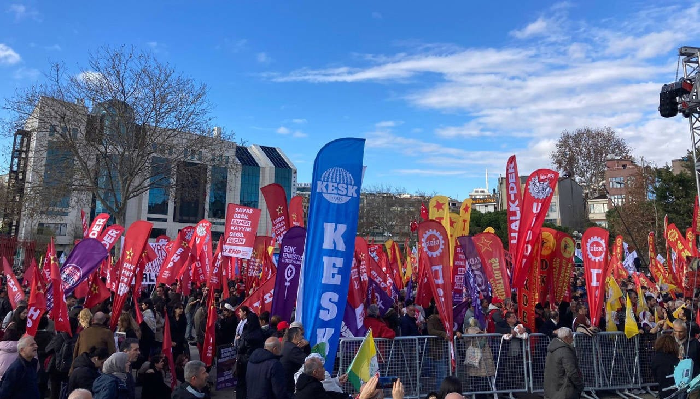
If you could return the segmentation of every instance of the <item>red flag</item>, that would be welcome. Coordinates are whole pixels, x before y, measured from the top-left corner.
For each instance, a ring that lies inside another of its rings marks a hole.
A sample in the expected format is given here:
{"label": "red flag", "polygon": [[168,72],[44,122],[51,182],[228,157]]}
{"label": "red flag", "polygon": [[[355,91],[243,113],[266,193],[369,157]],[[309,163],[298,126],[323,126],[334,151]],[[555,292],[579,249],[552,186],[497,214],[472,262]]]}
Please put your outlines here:
{"label": "red flag", "polygon": [[697,235],[696,237],[695,233],[692,228],[687,228],[686,231],[686,241],[690,251],[693,255],[694,256],[698,256]]}
{"label": "red flag", "polygon": [[156,283],[158,284],[163,283],[169,285],[173,283],[182,267],[190,256],[190,251],[188,235],[190,240],[194,233],[194,227],[189,226],[180,230],[176,239],[170,242],[166,246],[167,254],[163,261]]}
{"label": "red flag", "polygon": [[511,298],[511,289],[508,278],[503,245],[499,237],[492,233],[484,233],[476,234],[473,238],[483,268],[492,287],[493,297],[494,302],[501,302],[507,298]]}
{"label": "red flag", "polygon": [[603,228],[597,227],[593,227],[586,230],[582,238],[582,248],[586,286],[587,295],[591,322],[593,326],[597,326],[601,310],[601,306],[605,290],[605,281],[608,253],[608,246],[609,232]]}
{"label": "red flag", "polygon": [[259,314],[262,312],[271,310],[275,284],[276,274],[275,274],[264,283],[261,286],[242,302],[241,306],[248,306],[254,313]]}
{"label": "red flag", "polygon": [[449,250],[448,237],[444,227],[439,223],[433,220],[419,223],[418,231],[419,243],[421,252],[425,253],[428,264],[428,275],[432,278],[428,278],[439,314],[445,328],[450,344],[450,350],[454,364],[454,356],[452,344],[453,338],[453,323],[451,275],[451,270]]}
{"label": "red flag", "polygon": [[83,236],[86,237],[87,237],[88,233],[88,225],[86,215],[83,209],[81,209],[81,219],[83,230]]}
{"label": "red flag", "polygon": [[698,196],[696,196],[694,206],[694,210],[692,224],[692,228],[696,235],[700,235],[700,216],[698,200]]}
{"label": "red flag", "polygon": [[51,267],[50,265],[52,261],[56,262],[56,253],[54,240],[52,236],[48,245],[43,261],[42,270],[44,281],[48,283],[51,279]]}
{"label": "red flag", "polygon": [[106,213],[102,213],[97,215],[93,221],[88,231],[87,237],[97,239],[101,236],[102,231],[106,225],[110,217],[110,215]]}
{"label": "red flag", "polygon": [[192,261],[195,267],[195,271],[194,280],[199,283],[207,282],[209,270],[213,258],[211,244],[211,223],[206,220],[201,220],[195,228],[195,232],[192,237],[189,244],[191,251]]}
{"label": "red flag", "polygon": [[89,291],[89,283],[87,278],[86,280],[85,280],[78,284],[74,290],[73,295],[77,298],[85,298],[87,295]]}
{"label": "red flag", "polygon": [[36,261],[33,257],[28,268],[24,271],[23,276],[23,280],[22,285],[26,287],[31,286],[34,279],[35,269],[37,269]]}
{"label": "red flag", "polygon": [[103,245],[107,250],[109,252],[115,244],[118,238],[123,234],[124,230],[122,226],[116,224],[110,226],[106,228],[102,234],[99,239]]}
{"label": "red flag", "polygon": [[[539,267],[533,267],[528,270],[527,277],[522,287],[517,289],[517,296],[519,305],[517,309],[518,317],[523,324],[532,331],[536,331],[535,314],[535,305],[539,300],[540,282]],[[536,240],[534,244],[535,248],[533,250],[535,254],[535,260],[540,258],[541,240]]]}
{"label": "red flag", "polygon": [[[125,237],[122,255],[120,259],[120,270],[118,286],[114,301],[113,312],[114,315],[120,315],[123,306],[130,288],[132,279],[137,271],[137,265],[142,254],[143,248],[146,244],[152,228],[153,224],[149,222],[141,221],[137,221],[132,223],[127,232]],[[110,329],[115,330],[119,317],[112,317],[110,320]]]}
{"label": "red flag", "polygon": [[432,299],[431,288],[428,281],[429,277],[427,271],[430,267],[427,259],[427,255],[421,251],[419,251],[418,262],[417,287],[416,298],[415,302],[422,307],[425,308],[429,307],[430,301]]}
{"label": "red flag", "polygon": [[623,253],[623,238],[621,235],[617,235],[615,239],[614,245],[612,251],[612,255],[616,256],[621,262],[624,258]]}
{"label": "red flag", "polygon": [[676,253],[678,257],[684,259],[687,257],[692,256],[692,254],[686,241],[679,231],[675,224],[668,224],[667,233],[667,240],[668,244]]}
{"label": "red flag", "polygon": [[370,258],[368,247],[368,245],[365,239],[361,237],[355,237],[355,243],[354,254],[358,261],[358,269],[360,280],[360,289],[362,293],[366,296],[368,285]]}
{"label": "red flag", "polygon": [[429,213],[427,208],[424,203],[421,203],[421,207],[420,214],[423,221],[428,221],[429,219]]}
{"label": "red flag", "polygon": [[656,257],[656,245],[655,234],[654,232],[650,232],[648,236],[648,241],[649,253],[650,265],[651,263],[651,259],[655,259]]}
{"label": "red flag", "polygon": [[299,226],[304,228],[304,222],[303,199],[301,196],[293,196],[290,201],[288,211],[289,213],[290,227]]}
{"label": "red flag", "polygon": [[49,265],[50,269],[50,275],[53,298],[53,306],[50,312],[50,318],[55,322],[55,330],[65,332],[72,336],[72,330],[69,322],[67,305],[63,291],[61,288],[61,277],[58,262],[56,258],[55,249],[53,249],[53,252],[50,256],[50,261]]}
{"label": "red flag", "polygon": [[522,193],[520,183],[520,178],[518,174],[517,164],[515,154],[508,159],[506,170],[507,208],[509,246],[509,250],[514,252],[517,247],[518,236],[521,217],[522,197]]}
{"label": "red flag", "polygon": [[175,389],[178,382],[175,373],[175,365],[172,350],[172,342],[168,312],[165,312],[164,325],[163,338],[162,351],[163,355],[167,358],[170,372],[171,374],[171,389]]}
{"label": "red flag", "polygon": [[548,211],[558,179],[558,173],[548,169],[538,169],[530,175],[526,183],[526,189],[523,201],[522,217],[520,222],[518,234],[517,249],[514,254],[515,260],[513,265],[512,288],[518,288],[522,287],[530,268],[534,266],[534,244],[539,237],[540,230]]}
{"label": "red flag", "polygon": [[200,355],[201,359],[207,366],[211,366],[214,358],[215,340],[215,325],[218,318],[215,305],[214,304],[214,289],[209,289],[209,297],[207,303],[208,314],[204,342],[202,347],[204,352]]}
{"label": "red flag", "polygon": [[540,281],[538,298],[541,305],[544,306],[553,283],[552,265],[556,254],[557,238],[558,231],[550,228],[541,228],[541,244],[539,260],[540,267],[538,268]]}
{"label": "red flag", "polygon": [[34,275],[32,281],[30,297],[28,307],[26,331],[27,335],[35,336],[40,319],[46,310],[45,286],[40,275],[38,268],[34,267],[33,271]]}
{"label": "red flag", "polygon": [[260,188],[266,203],[267,208],[270,215],[272,225],[273,233],[277,242],[280,243],[283,236],[290,227],[287,204],[287,198],[283,187],[280,184],[274,183]]}
{"label": "red flag", "polygon": [[7,259],[4,256],[2,260],[3,264],[3,271],[7,280],[8,296],[13,309],[17,307],[17,302],[25,299],[25,295],[21,288],[9,263]]}
{"label": "red flag", "polygon": [[89,280],[89,291],[85,303],[84,308],[91,308],[101,303],[110,297],[110,292],[106,286],[102,281],[100,277],[99,273],[94,273]]}

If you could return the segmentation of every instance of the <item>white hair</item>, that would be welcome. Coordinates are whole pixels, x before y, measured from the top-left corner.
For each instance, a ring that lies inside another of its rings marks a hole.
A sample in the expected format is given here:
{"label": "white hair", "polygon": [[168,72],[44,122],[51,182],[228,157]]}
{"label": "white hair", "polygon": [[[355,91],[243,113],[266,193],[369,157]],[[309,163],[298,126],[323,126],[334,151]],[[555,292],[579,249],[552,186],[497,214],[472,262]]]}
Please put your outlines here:
{"label": "white hair", "polygon": [[91,399],[93,398],[92,393],[88,390],[80,388],[74,390],[69,394],[68,399]]}
{"label": "white hair", "polygon": [[557,336],[559,339],[563,339],[568,337],[573,336],[572,330],[570,328],[566,327],[562,327],[557,330]]}
{"label": "white hair", "polygon": [[30,336],[25,336],[21,338],[20,338],[17,344],[17,350],[18,352],[27,347],[31,346],[31,343],[34,342],[34,338]]}

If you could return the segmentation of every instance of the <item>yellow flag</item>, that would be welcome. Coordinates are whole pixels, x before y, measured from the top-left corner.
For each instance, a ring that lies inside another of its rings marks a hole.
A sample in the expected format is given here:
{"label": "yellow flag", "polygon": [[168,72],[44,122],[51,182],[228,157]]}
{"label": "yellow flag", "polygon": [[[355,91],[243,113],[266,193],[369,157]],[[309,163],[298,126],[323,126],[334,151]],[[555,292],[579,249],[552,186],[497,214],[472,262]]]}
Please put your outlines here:
{"label": "yellow flag", "polygon": [[460,209],[459,219],[460,219],[458,232],[459,236],[465,236],[469,235],[470,226],[470,220],[472,208],[472,204],[473,200],[470,198],[466,198],[462,203]]}
{"label": "yellow flag", "polygon": [[624,331],[627,338],[631,338],[640,333],[639,331],[634,314],[631,301],[628,294],[626,302],[626,311],[625,324]]}
{"label": "yellow flag", "polygon": [[495,231],[493,227],[488,227],[483,231],[487,233],[491,233],[495,234]]}
{"label": "yellow flag", "polygon": [[403,277],[404,281],[404,285],[406,285],[411,278],[413,270],[411,255],[411,251],[410,250],[409,245],[406,245],[405,264],[405,273]]}
{"label": "yellow flag", "polygon": [[445,229],[448,236],[449,249],[450,261],[450,265],[453,265],[454,247],[450,215],[449,204],[449,198],[445,196],[433,196],[429,203],[429,218],[438,221]]}
{"label": "yellow flag", "polygon": [[611,302],[607,302],[606,305],[606,331],[617,331],[617,327],[614,321],[613,315],[614,309],[612,309]]}
{"label": "yellow flag", "polygon": [[660,320],[658,314],[658,307],[656,307],[655,310],[655,323],[657,323],[658,324]]}
{"label": "yellow flag", "polygon": [[606,331],[617,331],[617,327],[614,322],[613,317],[613,312],[617,311],[619,303],[618,300],[622,297],[622,293],[620,288],[616,281],[612,276],[608,276],[606,280],[607,289],[608,297],[606,304]]}
{"label": "yellow flag", "polygon": [[680,313],[686,308],[685,304],[683,304],[675,310],[674,309],[673,315],[675,319],[681,318],[680,317]]}

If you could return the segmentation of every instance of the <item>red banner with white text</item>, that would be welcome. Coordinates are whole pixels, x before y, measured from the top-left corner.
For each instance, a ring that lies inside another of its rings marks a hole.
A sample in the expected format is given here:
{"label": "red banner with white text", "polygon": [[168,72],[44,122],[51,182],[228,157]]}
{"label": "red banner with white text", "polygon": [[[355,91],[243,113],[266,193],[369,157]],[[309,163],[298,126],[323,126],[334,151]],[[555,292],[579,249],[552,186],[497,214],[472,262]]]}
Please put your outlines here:
{"label": "red banner with white text", "polygon": [[517,247],[517,243],[520,223],[521,219],[522,201],[522,194],[520,181],[520,177],[518,173],[516,156],[512,155],[508,160],[506,168],[506,181],[507,203],[507,214],[509,251],[514,251]]}
{"label": "red banner with white text", "polygon": [[225,233],[222,238],[223,242],[222,255],[245,259],[251,258],[259,221],[262,210],[235,204],[227,204]]}
{"label": "red banner with white text", "polygon": [[290,227],[287,204],[287,198],[283,187],[280,184],[274,183],[260,188],[266,203],[267,208],[271,219],[273,235],[277,243],[281,242],[283,236]]}
{"label": "red banner with white text", "polygon": [[582,238],[582,248],[586,286],[589,309],[591,322],[593,326],[598,326],[599,318],[601,310],[601,306],[605,290],[605,283],[606,270],[608,259],[608,246],[609,232],[603,228],[597,227],[591,227],[586,230]]}

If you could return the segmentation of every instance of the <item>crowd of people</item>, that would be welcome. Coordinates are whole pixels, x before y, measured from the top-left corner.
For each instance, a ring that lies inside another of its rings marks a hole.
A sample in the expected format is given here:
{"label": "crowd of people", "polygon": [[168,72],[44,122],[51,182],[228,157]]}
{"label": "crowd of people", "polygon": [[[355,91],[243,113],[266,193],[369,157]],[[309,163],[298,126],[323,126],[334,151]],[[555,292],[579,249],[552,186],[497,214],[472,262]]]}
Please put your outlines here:
{"label": "crowd of people", "polygon": [[[191,287],[191,295],[184,297],[176,283],[171,286],[160,285],[142,293],[135,304],[127,303],[119,315],[112,314],[111,301],[107,300],[90,309],[84,307],[84,300],[70,296],[66,298],[72,334],[54,331],[53,322],[45,315],[39,319],[38,331],[34,337],[27,336],[27,302],[20,302],[15,309],[10,306],[6,290],[0,291],[0,318],[2,322],[0,349],[0,398],[64,399],[73,393],[104,399],[136,399],[137,387],[141,387],[141,397],[150,399],[173,398],[203,398],[209,396],[208,369],[201,362],[190,359],[190,345],[196,345],[201,353],[206,337],[208,287]],[[231,281],[225,293],[218,291],[213,294],[217,309],[215,346],[229,345],[236,350],[236,398],[348,398],[343,390],[347,375],[332,376],[323,368],[323,358],[312,352],[301,323],[282,321],[280,315],[257,314],[243,304],[246,294],[241,281]],[[463,324],[455,327],[454,336],[467,340],[479,333],[496,333],[510,335],[515,343],[535,331],[549,336],[554,346],[548,349],[559,362],[569,362],[569,334],[573,332],[592,334],[612,328],[622,331],[625,324],[625,295],[613,311],[603,312],[598,325],[591,325],[583,277],[579,274],[572,278],[571,294],[568,300],[551,306],[546,301],[536,306],[534,328],[526,328],[518,317],[518,305],[515,297],[496,303],[486,297],[465,307]],[[631,279],[620,281],[620,288],[631,299],[639,328],[643,334],[674,333],[663,336],[656,342],[652,368],[663,388],[671,384],[665,377],[680,358],[689,357],[695,360],[697,374],[700,370],[700,345],[695,337],[700,330],[692,320],[692,309],[697,309],[697,299],[654,293],[645,287],[637,287]],[[416,294],[401,291],[391,308],[382,309],[375,303],[367,307],[364,323],[376,338],[392,339],[397,337],[432,336],[450,339],[435,304],[423,308],[411,300]],[[166,327],[171,340],[175,369],[170,371],[166,357],[161,353]],[[435,390],[441,391],[449,370],[445,367],[435,373]],[[369,382],[360,397],[369,398],[384,392]],[[560,374],[568,368],[561,366],[549,368],[558,372],[557,377],[546,382],[563,381],[574,374]],[[393,388],[393,397],[402,397],[403,386],[399,380]],[[519,345],[511,345],[507,356],[523,356],[518,351]],[[108,324],[112,317],[118,317],[116,332],[110,331]],[[565,389],[579,388],[579,380]],[[138,324],[136,307],[140,312],[142,321]],[[443,399],[448,393],[434,394]]]}

